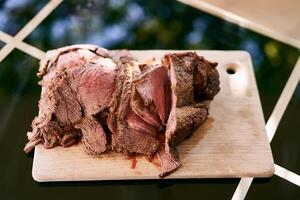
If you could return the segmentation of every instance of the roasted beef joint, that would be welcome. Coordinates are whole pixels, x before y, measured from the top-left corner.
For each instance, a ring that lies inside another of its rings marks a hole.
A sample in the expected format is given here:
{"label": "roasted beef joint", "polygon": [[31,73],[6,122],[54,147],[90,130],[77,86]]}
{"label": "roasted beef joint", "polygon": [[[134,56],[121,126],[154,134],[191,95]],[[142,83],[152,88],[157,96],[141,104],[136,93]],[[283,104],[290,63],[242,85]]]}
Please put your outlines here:
{"label": "roasted beef joint", "polygon": [[161,172],[158,176],[163,177],[175,171],[180,165],[179,157],[175,147],[188,137],[205,122],[208,116],[207,102],[213,99],[220,89],[219,84],[219,75],[216,69],[217,63],[211,62],[192,52],[165,54],[160,64],[153,65],[140,63],[126,51],[110,52],[102,48],[91,45],[74,45],[47,52],[46,56],[41,62],[38,76],[43,79],[38,83],[42,86],[41,98],[39,102],[39,113],[32,123],[32,131],[27,133],[29,141],[23,150],[28,153],[37,145],[41,143],[46,148],[52,148],[59,145],[64,147],[68,147],[81,142],[86,153],[96,155],[109,151],[116,151],[130,156],[140,154],[150,159],[156,156],[160,163]]}

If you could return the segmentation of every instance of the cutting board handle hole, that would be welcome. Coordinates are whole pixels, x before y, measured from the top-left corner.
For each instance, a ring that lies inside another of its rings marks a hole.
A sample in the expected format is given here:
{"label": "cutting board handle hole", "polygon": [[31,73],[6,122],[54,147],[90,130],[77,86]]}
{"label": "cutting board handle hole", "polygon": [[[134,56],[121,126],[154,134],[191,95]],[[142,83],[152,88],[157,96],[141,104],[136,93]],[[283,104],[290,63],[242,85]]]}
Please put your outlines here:
{"label": "cutting board handle hole", "polygon": [[236,73],[240,66],[238,66],[240,65],[234,62],[232,63],[226,63],[224,66],[225,69],[228,75],[232,75],[236,74]]}
{"label": "cutting board handle hole", "polygon": [[231,66],[229,66],[226,71],[229,75],[232,75],[236,73],[236,69]]}

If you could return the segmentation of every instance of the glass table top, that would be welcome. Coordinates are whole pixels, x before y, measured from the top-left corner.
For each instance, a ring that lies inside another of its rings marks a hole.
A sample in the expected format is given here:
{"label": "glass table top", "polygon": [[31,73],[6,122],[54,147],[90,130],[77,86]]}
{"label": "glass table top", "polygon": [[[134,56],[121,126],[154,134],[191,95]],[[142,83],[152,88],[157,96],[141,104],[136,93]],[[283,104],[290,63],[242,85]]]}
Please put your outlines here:
{"label": "glass table top", "polygon": [[[251,55],[265,118],[267,121],[299,56],[299,49],[292,47],[220,19],[193,8],[174,1],[149,1],[145,0],[131,1],[124,0],[96,1],[74,1],[68,0],[63,2],[24,39],[25,42],[44,51],[63,46],[79,43],[91,43],[110,49],[194,49],[217,50],[247,50]],[[116,199],[198,199],[202,198],[221,199],[231,199],[240,179],[165,180],[129,181],[109,181],[49,183],[38,183],[33,180],[31,174],[33,154],[26,156],[23,152],[23,147],[27,140],[26,133],[30,128],[31,121],[38,112],[37,103],[39,99],[40,89],[37,83],[39,79],[35,76],[39,64],[39,60],[15,48],[0,64],[0,180],[1,194],[4,199],[18,199],[24,197],[31,199],[41,199],[68,198],[77,199],[97,197]],[[275,163],[296,173],[300,174],[300,164],[299,127],[298,120],[300,116],[300,86],[298,86],[289,104],[271,144]],[[13,36],[37,14],[42,7],[46,5],[48,1],[28,0],[5,0],[0,2],[0,30]],[[300,188],[277,176],[267,179],[255,179],[247,195],[247,199],[280,199],[284,198],[293,199],[300,196]],[[0,47],[5,46],[5,41],[1,41]]]}
{"label": "glass table top", "polygon": [[199,1],[195,0],[179,0],[179,1],[188,5],[191,5],[197,8],[213,15],[218,16],[229,21],[240,25],[246,28],[291,45],[300,49],[300,29],[299,22],[300,24],[299,12],[300,2],[297,0],[277,0],[275,4],[273,0],[266,0],[262,1],[258,0],[247,1],[247,0],[242,1],[226,0],[203,0]]}

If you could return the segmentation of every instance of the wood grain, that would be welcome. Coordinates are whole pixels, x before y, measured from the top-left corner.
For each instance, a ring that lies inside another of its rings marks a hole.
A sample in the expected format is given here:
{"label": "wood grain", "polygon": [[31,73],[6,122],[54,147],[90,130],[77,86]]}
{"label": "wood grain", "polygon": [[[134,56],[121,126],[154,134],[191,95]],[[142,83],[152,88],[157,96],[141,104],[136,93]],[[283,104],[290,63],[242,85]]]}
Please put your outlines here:
{"label": "wood grain", "polygon": [[[210,105],[210,116],[205,124],[196,131],[191,138],[183,142],[178,148],[179,153],[182,166],[174,173],[167,177],[167,179],[190,178],[214,178],[237,177],[270,177],[274,172],[274,164],[269,143],[268,142],[263,115],[250,57],[248,53],[241,51],[195,51],[199,54],[212,61],[217,61],[219,64],[217,68],[220,74],[221,86],[221,91],[215,98]],[[137,157],[136,169],[131,169],[131,160],[120,154],[112,152],[97,156],[91,156],[84,153],[81,143],[75,146],[67,148],[58,147],[51,149],[44,149],[42,145],[36,146],[32,174],[34,179],[39,182],[52,181],[108,180],[135,179],[158,179],[159,168],[142,157]],[[151,50],[147,51],[130,51],[141,61],[152,61],[154,56],[154,62],[160,62],[161,56],[166,53],[175,51]],[[229,74],[225,71],[229,68],[234,69],[236,74]]]}

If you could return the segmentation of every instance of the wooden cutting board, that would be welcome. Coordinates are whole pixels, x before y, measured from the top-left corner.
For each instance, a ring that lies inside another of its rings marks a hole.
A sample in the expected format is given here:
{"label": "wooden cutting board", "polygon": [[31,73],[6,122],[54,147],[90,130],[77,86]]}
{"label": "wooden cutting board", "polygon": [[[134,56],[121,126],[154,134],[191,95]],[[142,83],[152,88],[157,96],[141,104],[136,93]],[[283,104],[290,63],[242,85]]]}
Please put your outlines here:
{"label": "wooden cutting board", "polygon": [[[167,179],[188,178],[214,178],[237,177],[267,177],[272,176],[274,169],[274,164],[270,147],[266,133],[262,109],[256,84],[250,57],[247,52],[239,51],[196,51],[197,53],[212,61],[217,61],[219,64],[217,68],[220,74],[221,91],[210,104],[210,115],[206,123],[195,132],[192,137],[178,146],[178,150],[182,166],[177,171],[166,177]],[[58,147],[51,149],[44,149],[42,145],[36,146],[35,151],[32,173],[34,180],[41,182],[48,181],[72,181],[95,180],[150,179],[158,179],[159,168],[142,157],[137,157],[136,167],[132,170],[131,165],[133,164],[131,160],[120,154],[112,152],[97,156],[91,156],[84,153],[81,143],[73,147],[65,148]],[[142,62],[160,62],[162,56],[166,53],[175,51],[154,50],[132,51],[130,52]],[[230,75],[228,72],[236,72]]]}

